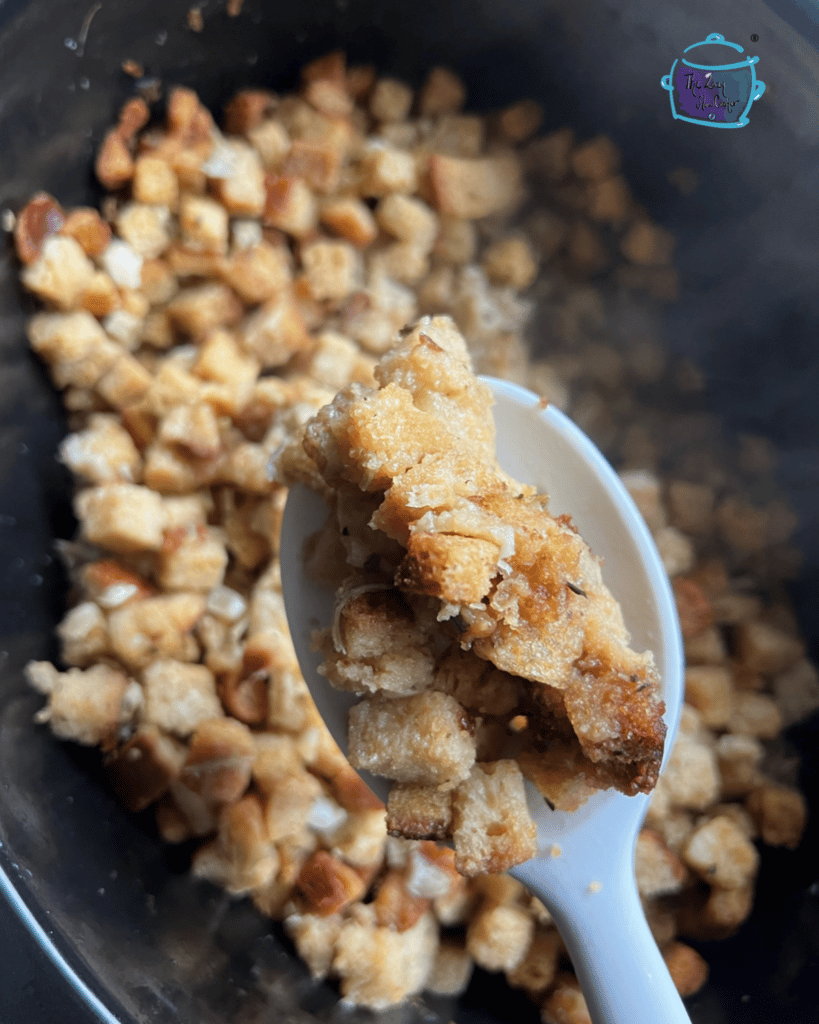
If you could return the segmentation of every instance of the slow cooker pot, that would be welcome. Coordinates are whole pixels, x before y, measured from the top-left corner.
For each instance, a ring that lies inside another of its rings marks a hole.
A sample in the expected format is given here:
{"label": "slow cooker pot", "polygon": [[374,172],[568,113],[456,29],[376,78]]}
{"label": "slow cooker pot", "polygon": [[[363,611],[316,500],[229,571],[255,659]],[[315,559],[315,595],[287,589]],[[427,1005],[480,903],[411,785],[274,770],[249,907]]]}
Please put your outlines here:
{"label": "slow cooker pot", "polygon": [[[228,18],[223,0],[201,1],[202,33],[188,29],[189,0],[104,0],[79,6],[55,0],[7,0],[0,8],[0,209],[18,210],[31,192],[44,187],[68,205],[96,203],[101,195],[90,174],[94,150],[134,83],[120,68],[126,58],[143,65],[147,79],[194,86],[214,111],[243,84],[289,87],[303,62],[336,46],[418,85],[433,63],[449,64],[464,75],[475,110],[532,95],[544,105],[546,130],[571,123],[582,139],[606,132],[624,151],[624,171],[640,203],[676,235],[683,295],[665,316],[664,343],[701,366],[708,386],[705,402],[730,431],[761,433],[779,450],[780,477],[799,513],[803,568],[792,594],[814,657],[819,651],[819,348],[819,292],[815,280],[819,231],[819,54],[789,23],[812,27],[801,9],[783,18],[760,0],[720,4],[718,26],[709,1],[572,4],[561,0],[309,0],[297,5],[273,0],[245,0],[240,17]],[[63,609],[66,581],[53,555],[53,537],[71,535],[70,482],[53,457],[64,426],[58,398],[24,343],[24,317],[34,308],[16,285],[17,267],[8,247],[0,271],[2,418],[0,444],[0,882],[20,916],[7,909],[0,932],[0,1010],[5,1019],[30,1023],[247,1024],[269,1021],[374,1021],[368,1013],[342,1013],[329,986],[314,986],[277,931],[247,906],[187,877],[184,853],[159,846],[148,822],[125,815],[93,776],[97,755],[61,745],[30,722],[41,701],[22,681],[27,660],[54,657],[53,628]],[[755,914],[734,939],[700,947],[712,966],[710,983],[690,1004],[694,1024],[814,1024],[819,1006],[819,725],[815,718],[787,734],[781,756],[802,752],[801,780],[813,814],[799,851],[764,850]],[[658,81],[692,40],[706,40],[715,29],[757,54],[768,87],[742,132],[710,132],[672,116]],[[499,985],[481,974],[460,1003],[414,1003],[382,1020],[497,1024],[538,1021],[536,1008]],[[691,196],[680,194],[667,176],[684,166],[703,183]],[[671,417],[682,400],[671,393],[657,397]]]}

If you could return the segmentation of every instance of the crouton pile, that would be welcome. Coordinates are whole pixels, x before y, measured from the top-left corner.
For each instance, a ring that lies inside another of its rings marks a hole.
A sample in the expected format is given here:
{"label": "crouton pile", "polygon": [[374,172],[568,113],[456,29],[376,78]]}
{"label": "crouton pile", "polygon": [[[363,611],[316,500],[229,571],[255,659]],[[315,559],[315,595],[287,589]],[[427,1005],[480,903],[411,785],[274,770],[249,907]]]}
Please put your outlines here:
{"label": "crouton pile", "polygon": [[[793,516],[773,487],[772,453],[758,438],[731,448],[696,400],[703,381],[694,365],[667,357],[658,337],[657,306],[677,293],[672,236],[653,223],[629,191],[615,145],[603,136],[579,142],[569,128],[537,135],[542,112],[528,100],[486,117],[464,112],[464,85],[447,69],[433,69],[419,90],[332,54],[307,66],[293,95],[247,89],[228,103],[219,128],[191,90],[172,87],[161,122],[139,95],[128,102],[100,146],[95,171],[108,194],[99,208],[68,209],[43,192],[17,212],[13,230],[23,284],[43,305],[28,326],[29,341],[61,392],[70,429],[58,455],[76,477],[77,537],[59,544],[71,581],[70,606],[58,629],[62,664],[33,663],[27,677],[44,699],[38,719],[62,739],[99,748],[107,782],[129,811],[152,809],[165,842],[197,841],[191,871],[281,921],[316,979],[332,978],[345,1002],[380,1009],[420,992],[461,993],[477,964],[529,993],[547,1022],[583,1023],[586,1010],[558,935],[545,909],[504,873],[464,878],[451,851],[432,840],[388,837],[385,812],[330,740],[301,679],[284,616],[277,553],[286,488],[269,470],[309,420],[349,384],[375,385],[374,365],[419,316],[450,316],[466,343],[475,371],[520,381],[567,411],[621,466],[673,578],[689,660],[682,730],[654,794],[637,850],[637,879],[652,929],[681,992],[697,991],[708,970],[685,938],[715,938],[735,931],[751,911],[760,842],[794,847],[806,813],[780,733],[819,706],[819,686],[782,589],[794,566]],[[373,675],[422,673],[402,602],[375,607],[353,593],[343,628],[350,652],[387,629],[397,660],[382,659]],[[465,694],[463,667],[476,653],[454,650],[435,701],[505,714],[494,668]],[[420,824],[414,782],[404,782],[390,804],[394,832],[445,834],[448,805],[432,798]],[[350,688],[370,694],[372,678],[336,661]],[[365,506],[348,505],[350,535],[362,534]],[[686,400],[681,418],[669,414],[669,392]],[[423,566],[414,563],[406,578],[424,581]],[[491,806],[476,785],[474,806]],[[388,537],[378,558],[395,553]]]}

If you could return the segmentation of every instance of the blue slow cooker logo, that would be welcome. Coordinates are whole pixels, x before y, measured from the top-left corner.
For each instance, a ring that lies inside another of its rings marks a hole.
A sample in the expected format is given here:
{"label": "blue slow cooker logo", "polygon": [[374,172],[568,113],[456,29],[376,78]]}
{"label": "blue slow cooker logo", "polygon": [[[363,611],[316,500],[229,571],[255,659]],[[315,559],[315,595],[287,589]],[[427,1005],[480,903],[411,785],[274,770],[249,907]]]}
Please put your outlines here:
{"label": "blue slow cooker logo", "polygon": [[670,72],[661,79],[661,87],[669,92],[672,114],[674,118],[697,124],[722,128],[738,128],[748,124],[748,113],[752,104],[762,96],[765,90],[765,83],[757,79],[755,67],[759,60],[757,56],[736,57],[744,52],[743,46],[727,41],[720,33],[712,33],[704,40],[687,47],[683,54],[689,55],[675,61]]}

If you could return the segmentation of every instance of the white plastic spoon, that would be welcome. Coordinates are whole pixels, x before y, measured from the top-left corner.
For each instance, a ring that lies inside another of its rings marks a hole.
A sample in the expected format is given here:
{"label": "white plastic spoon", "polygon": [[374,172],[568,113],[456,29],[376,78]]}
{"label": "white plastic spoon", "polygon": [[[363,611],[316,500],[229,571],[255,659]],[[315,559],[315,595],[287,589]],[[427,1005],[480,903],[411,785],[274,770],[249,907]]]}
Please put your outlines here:
{"label": "white plastic spoon", "polygon": [[[528,791],[530,809],[538,828],[539,855],[510,871],[544,902],[552,915],[569,952],[594,1024],[691,1024],[645,920],[634,879],[634,847],[649,797],[627,797],[615,791],[598,792],[576,813],[553,811],[531,785]],[[483,378],[494,389],[498,460],[508,474],[549,494],[551,514],[569,513],[583,538],[604,561],[604,580],[622,606],[635,650],[653,650],[666,706],[666,759],[675,735],[683,698],[683,652],[675,606],[668,580],[648,529],[620,479],[596,447],[567,417],[523,388],[497,379]],[[324,524],[328,511],[322,500],[305,486],[292,487],[284,513],[281,543],[282,584],[287,615],[300,665],[317,707],[338,744],[347,751],[347,714],[357,697],[334,690],[317,671],[322,657],[311,649],[311,632],[332,622],[334,592],[305,578],[302,555],[304,541]],[[384,801],[389,784],[362,771],[361,775]]]}

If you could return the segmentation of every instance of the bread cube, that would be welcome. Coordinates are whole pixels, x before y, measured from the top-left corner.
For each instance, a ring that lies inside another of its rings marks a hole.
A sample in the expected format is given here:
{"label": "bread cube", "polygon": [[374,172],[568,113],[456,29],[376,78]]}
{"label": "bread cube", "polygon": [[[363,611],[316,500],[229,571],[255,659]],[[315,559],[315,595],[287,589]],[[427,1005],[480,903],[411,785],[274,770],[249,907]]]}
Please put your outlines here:
{"label": "bread cube", "polygon": [[489,246],[484,254],[482,263],[488,278],[493,284],[511,287],[516,291],[525,290],[533,283],[537,275],[538,264],[536,256],[529,242],[521,236],[512,236],[501,240]]}
{"label": "bread cube", "polygon": [[469,720],[463,709],[454,698],[435,692],[425,692],[414,696],[388,698],[376,697],[363,700],[351,709],[349,717],[349,757],[351,765],[400,782],[451,786],[467,776],[474,761],[475,743]]}
{"label": "bread cube", "polygon": [[557,973],[562,942],[558,933],[553,926],[536,925],[530,943],[523,957],[513,969],[506,971],[507,982],[513,987],[523,989],[532,998],[536,1000],[550,987]]}
{"label": "bread cube", "polygon": [[572,154],[571,161],[572,170],[578,177],[588,180],[597,181],[607,179],[618,172],[620,164],[620,154],[615,144],[607,136],[599,136],[578,146]]}
{"label": "bread cube", "polygon": [[274,171],[280,169],[291,147],[291,140],[283,124],[274,118],[265,118],[247,131],[247,137],[258,153],[264,167],[268,171]]}
{"label": "bread cube", "polygon": [[390,78],[379,78],[370,94],[369,105],[369,112],[375,120],[381,122],[399,122],[405,120],[412,106],[413,96],[412,89],[403,82]]}
{"label": "bread cube", "polygon": [[648,828],[643,828],[638,836],[635,851],[635,874],[640,895],[645,898],[672,894],[680,890],[686,878],[686,871],[676,854],[669,848],[658,833]]}
{"label": "bread cube", "polygon": [[139,478],[141,467],[141,456],[130,435],[122,427],[114,416],[103,414],[93,414],[84,430],[69,435],[60,443],[59,458],[74,473],[92,483],[100,484],[118,482],[132,483]]}
{"label": "bread cube", "polygon": [[118,799],[129,812],[138,813],[144,810],[166,793],[174,780],[178,777],[185,754],[185,750],[182,744],[151,726],[140,726],[129,740],[110,755],[105,764],[107,778]]}
{"label": "bread cube", "polygon": [[701,535],[712,529],[715,501],[714,489],[706,485],[680,480],[672,480],[667,486],[667,498],[669,519],[672,524],[686,534]]}
{"label": "bread cube", "polygon": [[717,816],[698,826],[689,837],[681,851],[682,860],[705,881],[719,888],[728,889],[741,889],[752,882],[758,869],[759,855],[755,847],[733,821],[723,816]]}
{"label": "bread cube", "polygon": [[422,200],[396,193],[385,196],[379,203],[376,212],[377,221],[382,228],[400,240],[409,243],[422,252],[426,253],[430,251],[438,233],[438,219],[434,213]]}
{"label": "bread cube", "polygon": [[169,659],[160,659],[150,664],[141,674],[144,694],[143,721],[182,738],[188,737],[200,723],[221,715],[222,707],[216,692],[216,684],[213,674],[203,665],[186,664]]}
{"label": "bread cube", "polygon": [[435,204],[439,213],[470,220],[478,219],[507,209],[519,202],[522,196],[521,170],[519,162],[513,154],[502,154],[476,159],[464,159],[435,154],[430,157],[429,170]]}
{"label": "bread cube", "polygon": [[297,880],[297,887],[305,901],[307,912],[325,917],[339,913],[362,897],[365,891],[365,884],[357,873],[350,867],[324,850],[319,850],[306,861]]}
{"label": "bread cube", "polygon": [[468,923],[466,937],[466,949],[478,965],[489,971],[513,971],[521,963],[529,948],[534,934],[534,920],[523,908],[511,905],[490,905],[482,905]]}
{"label": "bread cube", "polygon": [[179,230],[183,245],[191,251],[222,255],[227,254],[229,226],[228,213],[224,206],[211,198],[186,194],[181,199],[179,213]]}
{"label": "bread cube", "polygon": [[234,896],[243,895],[272,881],[279,870],[279,855],[266,834],[259,798],[254,794],[248,794],[220,811],[218,824],[219,830],[217,840],[199,848],[193,856],[192,871],[194,877],[205,879],[221,887]]}
{"label": "bread cube", "polygon": [[379,197],[394,193],[402,193],[411,194],[416,191],[418,183],[418,171],[414,155],[401,150],[382,145],[372,147],[365,151],[361,159],[361,174],[360,189],[363,197]]}
{"label": "bread cube", "polygon": [[205,596],[197,594],[175,594],[145,599],[127,604],[112,611],[109,616],[109,632],[111,647],[118,658],[129,668],[142,669],[159,656],[187,662],[197,661],[200,651],[190,632],[204,610]]}
{"label": "bread cube", "polygon": [[740,623],[733,632],[738,656],[743,663],[766,675],[774,675],[788,670],[804,656],[804,646],[799,639],[770,623],[758,619]]}
{"label": "bread cube", "polygon": [[176,174],[167,161],[148,152],[138,156],[135,161],[132,183],[132,195],[138,203],[161,205],[175,211],[179,197],[179,186]]}
{"label": "bread cube", "polygon": [[593,1024],[589,1011],[578,982],[574,976],[560,971],[556,978],[554,986],[541,1005],[541,1021],[545,1024]]}
{"label": "bread cube", "polygon": [[688,703],[699,711],[704,725],[714,729],[724,729],[728,726],[734,711],[734,691],[732,674],[726,667],[714,665],[692,665],[687,668],[685,674],[685,698]]}
{"label": "bread cube", "polygon": [[377,224],[368,206],[359,199],[351,197],[340,197],[327,200],[321,206],[319,214],[320,221],[333,232],[359,248],[364,248],[374,241],[378,232]]}
{"label": "bread cube", "polygon": [[139,694],[123,672],[104,664],[94,665],[86,670],[72,668],[62,674],[45,663],[28,664],[26,671],[29,681],[43,691],[47,685],[48,703],[36,716],[36,722],[48,722],[53,733],[59,738],[90,746],[99,746],[108,751],[117,745],[121,728],[131,721],[139,705]]}
{"label": "bread cube", "polygon": [[283,175],[268,176],[266,187],[266,202],[262,223],[276,228],[296,238],[308,236],[315,228],[318,220],[318,207],[314,194],[302,178]]}
{"label": "bread cube", "polygon": [[210,591],[222,583],[228,559],[223,536],[220,530],[210,527],[179,527],[166,532],[158,563],[157,580],[163,589],[169,591]]}
{"label": "bread cube", "polygon": [[440,791],[437,787],[406,783],[395,783],[390,790],[387,807],[387,830],[390,835],[404,837],[415,840],[426,839],[446,839],[451,835],[452,825],[452,796],[450,792]]}
{"label": "bread cube", "polygon": [[326,916],[314,913],[291,914],[285,918],[283,923],[286,932],[293,942],[299,956],[306,964],[313,979],[317,980],[325,978],[329,972],[335,955],[337,941],[341,928],[341,917],[337,915]]}
{"label": "bread cube", "polygon": [[[231,216],[259,217],[265,209],[266,200],[265,173],[261,158],[252,146],[239,139],[222,139],[219,144],[220,154],[229,165],[229,173],[224,176],[213,177],[211,181],[213,192]],[[210,169],[206,164],[205,169],[209,173]]]}
{"label": "bread cube", "polygon": [[707,746],[693,738],[681,733],[675,742],[665,768],[661,777],[663,790],[673,806],[686,809],[703,810],[718,798],[720,787],[720,777],[714,752]]}
{"label": "bread cube", "polygon": [[457,787],[453,797],[453,837],[458,871],[468,876],[503,871],[534,856],[536,849],[536,831],[528,810],[522,773],[514,761],[500,760],[494,763],[474,764],[468,778]]}
{"label": "bread cube", "polygon": [[310,339],[303,321],[291,296],[284,293],[267,301],[245,318],[239,330],[239,337],[245,350],[259,360],[262,368],[267,369],[283,366],[294,355],[308,348]]}
{"label": "bread cube", "polygon": [[675,239],[668,231],[648,221],[638,220],[630,227],[621,240],[620,245],[621,252],[633,263],[642,266],[667,266],[672,262]]}
{"label": "bread cube", "polygon": [[292,278],[289,253],[284,246],[273,246],[261,241],[253,245],[235,252],[223,266],[221,272],[223,278],[246,303],[254,305],[267,300],[282,292],[290,285]]}
{"label": "bread cube", "polygon": [[812,662],[803,658],[787,671],[776,676],[773,682],[773,694],[783,722],[783,727],[787,727],[805,719],[819,708],[819,674]]}
{"label": "bread cube", "polygon": [[429,913],[422,916],[412,928],[400,933],[376,926],[366,908],[362,908],[362,912],[343,923],[338,939],[332,969],[339,977],[343,1003],[366,1007],[378,1011],[401,1002],[409,996],[419,993],[424,987],[432,969],[438,949],[438,928],[433,916]]}
{"label": "bread cube", "polygon": [[698,952],[682,942],[673,941],[663,951],[663,957],[672,979],[681,997],[688,998],[698,992],[707,981],[709,970],[707,963]]}
{"label": "bread cube", "polygon": [[146,487],[123,483],[111,483],[92,487],[80,492],[75,499],[75,511],[81,523],[82,534],[90,542],[117,552],[131,552],[149,550],[158,550],[162,545],[164,524],[164,511],[160,496]]}
{"label": "bread cube", "polygon": [[83,601],[68,611],[56,629],[57,635],[60,641],[62,659],[66,664],[74,666],[85,666],[91,664],[109,650],[107,620],[97,604],[92,601]]}
{"label": "bread cube", "polygon": [[438,996],[457,996],[466,991],[472,976],[475,963],[462,941],[453,937],[448,937],[441,940],[432,969],[425,986],[426,990]]}
{"label": "bread cube", "polygon": [[[224,717],[215,717],[200,723],[193,732],[187,754],[180,775],[180,781],[209,804],[230,804],[239,799],[245,791],[250,781],[255,751],[253,735],[247,727],[232,719]],[[260,803],[259,815],[263,824],[264,818]]]}
{"label": "bread cube", "polygon": [[754,736],[763,739],[773,739],[782,731],[782,718],[774,700],[765,694],[745,691],[738,691],[733,694],[733,708],[730,718],[729,727],[731,732],[738,735]]}
{"label": "bread cube", "polygon": [[419,95],[419,109],[422,117],[436,117],[442,114],[458,112],[462,107],[466,98],[466,89],[460,78],[447,68],[441,67],[434,67],[429,73]]}
{"label": "bread cube", "polygon": [[118,211],[116,222],[117,233],[136,252],[145,259],[152,260],[160,256],[171,242],[170,227],[170,210],[165,206],[134,202],[129,202]]}
{"label": "bread cube", "polygon": [[75,238],[61,235],[50,235],[44,239],[39,255],[34,261],[23,268],[20,278],[24,286],[45,302],[50,303],[62,310],[70,310],[77,307],[82,295],[91,283],[96,270]]}
{"label": "bread cube", "polygon": [[208,283],[184,288],[168,303],[167,314],[172,324],[177,330],[194,338],[207,334],[211,330],[238,322],[243,312],[242,306],[237,296],[226,285],[219,283]]}
{"label": "bread cube", "polygon": [[798,847],[805,829],[807,814],[806,801],[802,794],[794,788],[770,783],[765,783],[753,791],[747,798],[746,805],[758,828],[762,839],[768,846],[782,846],[792,850]]}
{"label": "bread cube", "polygon": [[345,242],[320,240],[305,245],[301,251],[301,258],[310,294],[317,300],[339,300],[344,298],[360,286],[361,269],[358,255],[354,247]]}

